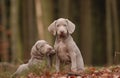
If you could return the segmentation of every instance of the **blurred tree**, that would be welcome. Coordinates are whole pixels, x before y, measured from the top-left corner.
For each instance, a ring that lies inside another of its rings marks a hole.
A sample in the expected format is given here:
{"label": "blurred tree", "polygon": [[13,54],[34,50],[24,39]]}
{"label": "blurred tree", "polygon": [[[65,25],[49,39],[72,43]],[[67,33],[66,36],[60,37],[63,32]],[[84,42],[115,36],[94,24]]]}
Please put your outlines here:
{"label": "blurred tree", "polygon": [[80,36],[81,40],[80,38],[81,46],[81,51],[83,51],[84,55],[83,53],[84,60],[87,65],[91,65],[92,61],[92,45],[93,47],[92,43],[92,39],[93,41],[92,36],[92,23],[91,25],[92,20],[91,11],[92,11],[91,6],[91,2],[93,1],[89,0],[81,0],[80,3],[80,16],[81,14],[80,19],[80,25],[81,23],[80,27],[81,26],[80,30],[80,34],[81,38]]}
{"label": "blurred tree", "polygon": [[113,39],[112,34],[113,33],[112,29],[112,25],[111,21],[112,23],[111,16],[111,0],[106,0],[106,45],[107,57],[107,61],[108,65],[112,64],[113,60],[113,54],[112,56],[113,52],[113,41],[112,43]]}
{"label": "blurred tree", "polygon": [[[24,58],[26,60],[28,60],[30,57],[30,50],[31,48],[28,42],[29,42],[29,37],[28,33],[29,35],[28,28],[29,30],[28,21],[28,1],[26,0],[22,0],[21,3],[21,15],[20,13],[21,19],[21,35],[23,44],[22,48],[23,46]],[[32,5],[31,4],[31,6],[32,6]],[[31,8],[31,10],[32,10],[32,9]]]}
{"label": "blurred tree", "polygon": [[0,56],[1,61],[8,61],[9,59],[8,46],[7,33],[6,27],[7,25],[7,18],[6,5],[6,1],[5,0],[1,0],[1,12],[2,20],[1,18],[2,24],[1,22],[0,27],[1,31],[0,29],[1,34],[1,38],[0,42],[3,44],[0,44],[0,49],[1,47],[0,51],[0,54],[1,58]]}
{"label": "blurred tree", "polygon": [[19,28],[20,30],[19,25],[19,0],[11,0],[11,6],[10,10],[11,8],[10,16],[10,20],[11,34],[12,34],[11,38],[11,42],[12,56],[12,62],[18,62],[22,57],[22,47],[20,35],[20,31]]}
{"label": "blurred tree", "polygon": [[[44,35],[46,42],[47,40],[49,44],[53,44],[54,42],[53,38],[51,34],[51,33],[48,32],[48,26],[54,21],[54,17],[53,10],[55,6],[54,5],[53,0],[41,0],[41,10],[42,8],[41,12],[42,10],[42,15],[43,15],[41,19],[43,20],[44,31]],[[53,6],[54,6],[54,7],[53,8]]]}
{"label": "blurred tree", "polygon": [[20,3],[21,6],[20,9],[22,13],[18,15],[23,16],[19,19],[21,20],[21,25],[20,23],[21,27],[20,25],[21,33],[22,40],[23,46],[23,51],[24,49],[23,53],[24,52],[23,56],[24,54],[24,59],[27,60],[30,58],[30,52],[33,45],[38,39],[38,33],[36,24],[35,9],[35,4],[34,0],[28,0],[30,1],[26,0],[22,0]]}
{"label": "blurred tree", "polygon": [[35,4],[36,8],[35,6],[36,11],[36,15],[37,27],[38,31],[39,35],[38,33],[40,39],[44,39],[45,38],[44,35],[44,30],[43,23],[42,14],[43,12],[42,8],[42,4],[41,0],[35,0]]}
{"label": "blurred tree", "polygon": [[118,11],[117,7],[118,9],[117,5],[117,1],[115,0],[111,0],[112,5],[112,9],[113,19],[113,24],[114,28],[113,26],[114,31],[113,29],[114,33],[114,37],[113,35],[114,39],[115,52],[116,51],[120,51],[120,38],[119,29],[119,25],[118,21],[119,23],[118,16]]}
{"label": "blurred tree", "polygon": [[106,22],[105,15],[106,17],[105,12],[105,0],[93,0],[92,5],[92,29],[93,39],[92,37],[93,41],[93,44],[92,42],[93,46],[92,59],[92,65],[102,65],[106,64],[107,60],[106,62],[106,55],[107,57],[106,52],[106,29],[105,20]]}
{"label": "blurred tree", "polygon": [[[58,7],[58,17],[61,18],[61,17],[65,18],[69,18],[69,12],[70,8],[69,3],[70,5],[70,0],[58,0],[58,4],[59,3],[57,7]],[[61,5],[62,5],[62,6],[61,7]]]}

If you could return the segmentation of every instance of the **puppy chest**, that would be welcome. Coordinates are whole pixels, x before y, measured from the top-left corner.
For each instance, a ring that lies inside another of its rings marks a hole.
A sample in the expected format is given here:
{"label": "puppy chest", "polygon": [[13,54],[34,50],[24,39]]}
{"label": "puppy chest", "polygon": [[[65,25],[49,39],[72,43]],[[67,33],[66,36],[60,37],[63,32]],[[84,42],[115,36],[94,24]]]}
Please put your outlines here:
{"label": "puppy chest", "polygon": [[60,42],[58,45],[57,50],[59,59],[62,61],[70,61],[69,51],[68,50],[67,45],[63,44],[65,43]]}

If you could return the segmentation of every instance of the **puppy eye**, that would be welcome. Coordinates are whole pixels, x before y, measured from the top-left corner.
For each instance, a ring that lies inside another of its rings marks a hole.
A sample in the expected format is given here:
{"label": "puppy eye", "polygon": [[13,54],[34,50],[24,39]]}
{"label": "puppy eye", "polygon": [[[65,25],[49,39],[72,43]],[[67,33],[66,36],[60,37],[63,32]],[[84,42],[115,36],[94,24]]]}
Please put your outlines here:
{"label": "puppy eye", "polygon": [[57,25],[58,28],[60,25]]}
{"label": "puppy eye", "polygon": [[64,26],[67,26],[65,23]]}
{"label": "puppy eye", "polygon": [[41,48],[45,46],[43,45],[42,45]]}

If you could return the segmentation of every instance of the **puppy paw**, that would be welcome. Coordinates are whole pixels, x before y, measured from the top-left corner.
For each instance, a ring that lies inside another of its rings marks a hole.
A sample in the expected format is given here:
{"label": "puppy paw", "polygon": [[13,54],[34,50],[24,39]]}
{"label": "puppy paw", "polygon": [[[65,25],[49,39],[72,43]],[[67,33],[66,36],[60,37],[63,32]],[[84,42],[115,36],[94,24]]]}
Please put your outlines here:
{"label": "puppy paw", "polygon": [[71,71],[73,72],[77,72],[77,69],[76,68],[72,68]]}

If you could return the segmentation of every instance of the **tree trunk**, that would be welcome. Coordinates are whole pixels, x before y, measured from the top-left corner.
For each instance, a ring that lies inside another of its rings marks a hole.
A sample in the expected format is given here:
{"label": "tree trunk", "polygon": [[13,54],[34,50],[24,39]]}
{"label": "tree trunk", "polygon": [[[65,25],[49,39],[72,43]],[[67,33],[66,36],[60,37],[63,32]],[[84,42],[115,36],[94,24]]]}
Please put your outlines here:
{"label": "tree trunk", "polygon": [[111,1],[110,0],[106,0],[106,45],[107,57],[107,61],[108,65],[112,64],[113,60],[112,51],[113,53],[112,49],[113,51],[113,47],[112,44],[113,46],[112,40],[113,42],[112,35],[112,25],[111,21],[112,23],[111,16]]}
{"label": "tree trunk", "polygon": [[46,41],[48,41],[48,43],[53,44],[53,40],[54,41],[52,36],[51,33],[48,32],[48,26],[54,21],[53,10],[54,6],[53,8],[54,3],[53,5],[53,0],[41,0],[42,4],[41,2],[42,10],[43,15],[42,13],[43,16],[42,19],[43,19],[44,31],[44,35],[46,36],[44,36]]}
{"label": "tree trunk", "polygon": [[36,18],[37,24],[38,34],[40,39],[44,39],[45,38],[44,35],[45,35],[44,32],[43,22],[42,17],[42,5],[40,4],[42,4],[41,0],[35,0],[35,4],[36,12]]}
{"label": "tree trunk", "polygon": [[[29,6],[28,10],[29,14],[28,13],[29,18],[28,16],[28,23],[29,21],[28,26],[30,26],[29,33],[30,31],[30,36],[29,36],[31,39],[30,41],[32,45],[34,41],[35,42],[38,38],[37,28],[36,23],[36,19],[35,12],[36,14],[35,9],[35,7],[34,0],[30,0],[29,2],[28,0],[28,8]],[[35,39],[32,39],[33,37]]]}
{"label": "tree trunk", "polygon": [[114,33],[114,41],[115,47],[115,51],[120,51],[120,43],[119,38],[120,36],[119,31],[119,27],[118,18],[118,14],[117,7],[118,9],[117,5],[116,0],[111,0],[112,5],[112,9],[113,19]]}
{"label": "tree trunk", "polygon": [[0,54],[1,58],[0,56],[1,61],[8,61],[9,60],[8,49],[8,45],[7,36],[6,32],[7,32],[6,28],[7,24],[7,17],[6,10],[6,6],[5,2],[7,2],[5,0],[1,0],[1,6],[2,6],[1,10],[2,14],[1,12],[2,19],[2,23],[0,24],[1,30],[1,40],[2,38],[1,43],[3,44],[0,44],[0,49],[1,47],[0,52]]}
{"label": "tree trunk", "polygon": [[[30,56],[31,49],[34,44],[38,39],[37,27],[35,23],[36,23],[35,20],[35,12],[34,8],[35,10],[34,4],[34,0],[28,0],[27,4],[28,2],[28,7],[27,5],[28,9],[28,28],[27,26],[28,30],[28,39],[29,37],[28,44],[29,50],[29,54]],[[40,21],[39,19],[39,23],[42,23]],[[38,23],[38,20],[37,21]]]}
{"label": "tree trunk", "polygon": [[[26,60],[28,60],[30,57],[30,49],[28,41],[29,43],[29,35],[27,34],[29,34],[28,30],[29,32],[28,27],[29,29],[28,22],[28,0],[22,0],[21,3],[21,10],[22,14],[21,12],[22,19],[21,17],[22,22],[21,20],[22,24],[22,27],[21,25],[22,31],[21,33],[22,35],[23,48],[24,58]],[[26,57],[26,55],[27,55],[27,56]]]}
{"label": "tree trunk", "polygon": [[92,21],[91,14],[91,0],[81,0],[80,5],[80,15],[81,13],[80,20],[80,27],[81,25],[80,33],[81,38],[80,36],[81,39],[80,41],[81,43],[81,50],[84,54],[83,53],[84,60],[87,65],[91,65],[92,61],[92,28],[91,21],[92,23],[91,19]]}
{"label": "tree trunk", "polygon": [[[58,0],[58,4],[59,2],[58,6],[59,12],[58,11],[58,15],[61,19],[61,17],[65,18],[69,18],[69,4],[70,0]],[[61,7],[61,5],[62,5],[62,6]]]}
{"label": "tree trunk", "polygon": [[11,0],[11,7],[10,20],[11,33],[12,35],[11,42],[12,46],[11,44],[12,50],[12,62],[18,62],[18,59],[19,61],[22,57],[22,53],[21,42],[20,34],[19,31],[20,33],[19,28],[19,0]]}

